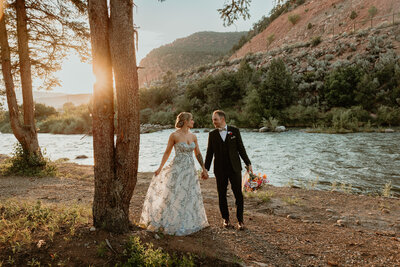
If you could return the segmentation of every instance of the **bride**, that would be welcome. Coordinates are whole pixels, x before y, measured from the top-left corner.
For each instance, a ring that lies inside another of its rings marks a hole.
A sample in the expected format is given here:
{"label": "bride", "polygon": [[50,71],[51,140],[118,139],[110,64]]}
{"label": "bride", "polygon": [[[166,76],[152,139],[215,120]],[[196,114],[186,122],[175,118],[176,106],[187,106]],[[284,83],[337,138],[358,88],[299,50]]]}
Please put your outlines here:
{"label": "bride", "polygon": [[[197,137],[189,131],[193,126],[194,122],[191,113],[183,112],[177,116],[175,126],[177,130],[170,135],[166,149],[159,168],[155,172],[146,195],[140,220],[140,224],[145,226],[149,231],[160,231],[167,234],[180,236],[187,235],[198,231],[208,226],[208,223],[203,203],[200,186],[192,154],[194,153],[203,170],[202,177],[207,180],[208,175],[204,165],[203,159],[198,146]],[[174,146],[176,155],[169,165],[163,168]]]}

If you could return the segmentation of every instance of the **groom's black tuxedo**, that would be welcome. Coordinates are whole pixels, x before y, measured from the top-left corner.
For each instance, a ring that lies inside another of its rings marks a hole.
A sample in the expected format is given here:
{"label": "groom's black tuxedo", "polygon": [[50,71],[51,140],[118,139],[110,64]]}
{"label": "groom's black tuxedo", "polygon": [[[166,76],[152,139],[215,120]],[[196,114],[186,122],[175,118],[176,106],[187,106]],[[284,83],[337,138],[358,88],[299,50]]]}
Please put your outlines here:
{"label": "groom's black tuxedo", "polygon": [[246,165],[250,165],[251,163],[246,153],[239,130],[235,127],[231,126],[227,126],[227,134],[224,142],[217,128],[209,133],[208,144],[205,161],[205,167],[208,171],[214,156],[214,173],[216,177],[219,199],[219,203],[221,214],[224,219],[229,220],[229,214],[226,196],[228,181],[230,181],[232,190],[235,196],[237,209],[237,218],[239,222],[243,222],[243,197],[241,189],[241,170],[242,170],[240,158],[242,158]]}

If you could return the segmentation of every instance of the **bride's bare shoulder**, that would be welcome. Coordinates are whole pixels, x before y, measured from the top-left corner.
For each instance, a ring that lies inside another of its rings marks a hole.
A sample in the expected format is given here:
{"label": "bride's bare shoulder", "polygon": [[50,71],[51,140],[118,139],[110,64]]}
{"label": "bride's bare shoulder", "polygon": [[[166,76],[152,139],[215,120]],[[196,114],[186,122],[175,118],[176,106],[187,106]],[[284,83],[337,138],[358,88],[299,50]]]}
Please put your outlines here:
{"label": "bride's bare shoulder", "polygon": [[193,133],[191,131],[190,135],[191,133],[191,138],[193,141],[197,141],[197,136]]}

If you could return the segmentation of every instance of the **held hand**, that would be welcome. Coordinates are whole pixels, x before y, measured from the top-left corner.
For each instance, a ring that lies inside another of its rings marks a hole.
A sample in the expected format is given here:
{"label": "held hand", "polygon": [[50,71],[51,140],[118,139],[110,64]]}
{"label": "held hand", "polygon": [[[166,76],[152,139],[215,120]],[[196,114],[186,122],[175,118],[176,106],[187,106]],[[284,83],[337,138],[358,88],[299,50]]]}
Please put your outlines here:
{"label": "held hand", "polygon": [[155,171],[154,175],[155,173],[155,176],[159,176],[157,175],[161,172],[161,168],[159,168]]}
{"label": "held hand", "polygon": [[204,169],[201,176],[203,180],[207,180],[209,177],[208,172],[205,170]]}
{"label": "held hand", "polygon": [[252,165],[248,165],[247,167],[246,165],[246,168],[249,173],[253,173],[253,170]]}

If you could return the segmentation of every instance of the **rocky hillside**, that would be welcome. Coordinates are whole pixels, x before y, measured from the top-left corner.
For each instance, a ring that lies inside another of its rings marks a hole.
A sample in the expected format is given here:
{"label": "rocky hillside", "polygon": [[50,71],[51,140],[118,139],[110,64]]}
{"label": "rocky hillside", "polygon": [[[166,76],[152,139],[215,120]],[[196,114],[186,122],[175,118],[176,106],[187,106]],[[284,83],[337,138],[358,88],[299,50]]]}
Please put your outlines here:
{"label": "rocky hillside", "polygon": [[153,81],[163,76],[167,71],[178,72],[215,61],[222,56],[225,56],[232,46],[237,43],[242,36],[246,34],[246,32],[198,32],[187,37],[175,40],[174,42],[163,46],[153,50],[140,62],[139,77],[139,81],[140,87]]}
{"label": "rocky hillside", "polygon": [[262,32],[253,38],[231,56],[231,59],[240,58],[249,53],[264,52],[284,46],[307,42],[317,37],[328,40],[337,35],[344,33],[348,34],[367,29],[371,27],[371,16],[372,18],[372,27],[380,27],[396,22],[400,22],[400,1],[395,0],[311,0],[301,1],[297,0],[291,2],[304,2],[288,12],[283,14],[277,18]]}
{"label": "rocky hillside", "polygon": [[[228,58],[183,71],[177,75],[178,81],[182,86],[207,75],[212,75],[222,71],[236,71],[239,67],[240,62],[245,58],[255,69],[266,68],[269,62],[275,58],[283,58],[292,72],[298,74],[318,70],[325,73],[331,69],[343,65],[368,61],[372,67],[383,58],[392,58],[400,53],[400,1],[396,0],[307,0],[295,1],[296,5],[290,5],[289,11],[284,13],[272,21],[267,28],[253,38]],[[153,82],[160,78],[160,63],[150,67],[146,71],[148,80]],[[142,83],[146,76],[144,70],[140,70]],[[371,11],[375,7],[376,13],[372,18],[372,28],[371,24]],[[141,62],[145,63],[145,59]]]}
{"label": "rocky hillside", "polygon": [[[301,74],[308,72],[316,72],[317,77],[320,73],[325,74],[334,68],[344,65],[366,63],[373,69],[376,64],[392,59],[400,55],[400,1],[394,0],[387,0],[383,1],[375,0],[311,0],[280,16],[276,19],[262,32],[253,38],[228,59],[222,60],[180,73],[177,78],[183,85],[205,76],[223,71],[237,71],[240,63],[244,58],[255,69],[266,69],[270,61],[275,58],[282,58],[296,78]],[[378,13],[374,17],[372,27],[370,20],[366,21],[372,6],[376,7]],[[293,26],[289,19],[289,15],[299,14],[299,20]],[[353,21],[350,17],[352,10],[356,10],[357,16]],[[268,36],[274,36],[273,40],[268,47]],[[313,84],[304,86],[318,89],[314,81]],[[298,80],[299,84],[307,81]],[[333,25],[338,25],[334,30]],[[311,24],[311,30],[307,25]],[[321,84],[323,75],[321,75]]]}

